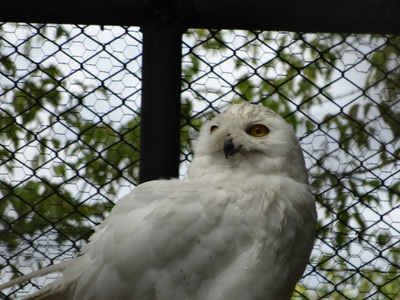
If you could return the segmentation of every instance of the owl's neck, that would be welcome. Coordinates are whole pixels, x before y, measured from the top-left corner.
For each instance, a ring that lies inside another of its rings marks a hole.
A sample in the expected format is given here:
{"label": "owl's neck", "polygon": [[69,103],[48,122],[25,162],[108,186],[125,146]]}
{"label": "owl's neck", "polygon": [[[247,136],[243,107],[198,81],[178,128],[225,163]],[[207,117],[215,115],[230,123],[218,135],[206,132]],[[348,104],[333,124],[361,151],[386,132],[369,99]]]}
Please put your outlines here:
{"label": "owl's neck", "polygon": [[251,179],[254,176],[272,176],[287,177],[303,184],[308,184],[308,178],[306,169],[304,165],[304,161],[303,157],[292,157],[290,161],[282,158],[280,159],[267,159],[260,154],[252,153],[252,156],[240,155],[226,159],[223,157],[215,157],[215,155],[204,155],[199,157],[195,157],[190,166],[188,172],[188,179],[194,179],[207,178],[213,181],[234,181],[239,184]]}

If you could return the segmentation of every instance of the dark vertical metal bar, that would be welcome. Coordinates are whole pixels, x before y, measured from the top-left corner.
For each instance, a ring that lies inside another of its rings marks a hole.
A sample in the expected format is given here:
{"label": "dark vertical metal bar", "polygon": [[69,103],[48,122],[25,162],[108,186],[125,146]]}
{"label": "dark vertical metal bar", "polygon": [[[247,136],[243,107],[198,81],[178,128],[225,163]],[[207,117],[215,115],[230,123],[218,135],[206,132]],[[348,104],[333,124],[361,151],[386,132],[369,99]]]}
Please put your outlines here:
{"label": "dark vertical metal bar", "polygon": [[175,24],[158,21],[149,21],[141,28],[143,35],[142,82],[141,124],[140,151],[140,164],[139,181],[143,182],[155,179],[177,177],[179,173],[180,122],[181,67],[181,52],[182,30]]}

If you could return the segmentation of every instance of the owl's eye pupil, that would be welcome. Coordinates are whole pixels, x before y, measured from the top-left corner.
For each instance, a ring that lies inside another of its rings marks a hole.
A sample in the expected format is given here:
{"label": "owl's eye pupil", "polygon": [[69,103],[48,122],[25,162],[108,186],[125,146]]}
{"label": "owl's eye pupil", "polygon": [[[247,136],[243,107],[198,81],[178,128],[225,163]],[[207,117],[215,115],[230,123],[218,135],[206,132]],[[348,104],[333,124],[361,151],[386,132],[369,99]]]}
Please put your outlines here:
{"label": "owl's eye pupil", "polygon": [[262,137],[268,134],[269,132],[269,128],[262,124],[255,124],[251,126],[250,126],[246,132],[250,135],[256,137]]}

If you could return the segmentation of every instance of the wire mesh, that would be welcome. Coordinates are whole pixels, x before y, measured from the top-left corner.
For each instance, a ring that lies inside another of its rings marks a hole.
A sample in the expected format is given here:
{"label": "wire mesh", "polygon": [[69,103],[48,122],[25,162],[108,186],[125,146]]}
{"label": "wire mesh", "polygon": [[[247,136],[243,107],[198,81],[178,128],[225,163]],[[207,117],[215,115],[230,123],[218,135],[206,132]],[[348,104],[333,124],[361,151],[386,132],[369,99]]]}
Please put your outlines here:
{"label": "wire mesh", "polygon": [[[316,242],[310,263],[293,296],[297,299],[399,299],[400,289],[399,145],[400,111],[399,93],[400,89],[400,38],[395,36],[370,35],[310,34],[287,32],[243,31],[192,29],[183,35],[182,52],[183,66],[181,156],[181,177],[185,174],[192,157],[192,141],[203,121],[232,102],[246,101],[261,102],[281,114],[293,125],[303,147],[318,207],[319,225]],[[138,171],[141,77],[141,33],[137,28],[3,23],[0,28],[0,140],[1,230],[0,247],[2,266],[0,276],[3,283],[14,276],[73,257],[91,233],[91,228],[105,217],[117,199],[131,190],[137,182]],[[45,278],[22,287],[3,291],[5,299],[22,297],[53,279]]]}

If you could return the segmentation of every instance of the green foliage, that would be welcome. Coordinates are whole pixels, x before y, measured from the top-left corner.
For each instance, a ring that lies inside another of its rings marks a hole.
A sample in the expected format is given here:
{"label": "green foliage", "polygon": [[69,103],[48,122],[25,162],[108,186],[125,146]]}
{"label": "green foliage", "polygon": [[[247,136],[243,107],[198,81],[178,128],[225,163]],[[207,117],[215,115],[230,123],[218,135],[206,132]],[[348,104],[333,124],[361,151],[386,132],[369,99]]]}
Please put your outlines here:
{"label": "green foliage", "polygon": [[[58,66],[43,62],[33,67],[27,79],[18,83],[18,88],[13,87],[3,92],[3,99],[7,99],[0,109],[0,161],[9,174],[9,183],[4,180],[0,182],[0,192],[2,199],[0,203],[0,226],[1,230],[0,243],[11,253],[24,243],[51,229],[56,233],[55,239],[60,245],[64,242],[88,238],[96,219],[101,220],[114,204],[110,201],[100,202],[86,199],[71,193],[65,186],[76,182],[78,177],[90,178],[91,183],[111,194],[116,194],[116,186],[123,180],[129,180],[135,184],[139,157],[139,128],[140,118],[136,117],[117,128],[112,124],[100,121],[85,120],[80,110],[85,101],[84,96],[71,94],[69,99],[65,98],[65,90],[62,71]],[[8,71],[8,77],[18,82],[17,65],[7,56],[0,56],[0,65]],[[25,174],[27,179],[18,184],[13,183],[13,175],[21,172],[22,168],[30,169],[32,174]],[[66,136],[54,134],[59,123],[75,134],[71,139]],[[55,40],[66,34],[62,26],[58,26]],[[41,43],[40,36],[28,43]],[[29,145],[33,145],[35,151],[25,151]],[[104,88],[97,91],[105,94],[109,94]],[[20,155],[26,156],[21,166]],[[65,102],[77,104],[72,106],[65,106]],[[30,57],[30,45],[25,56]],[[44,175],[40,172],[41,168],[47,170]],[[48,158],[53,155],[57,156],[50,160],[51,165]]]}
{"label": "green foliage", "polygon": [[399,288],[400,280],[397,268],[393,267],[388,270],[383,271],[378,268],[372,269],[367,268],[363,269],[353,270],[352,274],[347,275],[348,265],[343,259],[324,256],[319,263],[319,268],[323,270],[325,275],[324,281],[320,283],[314,288],[310,288],[302,284],[298,284],[294,293],[292,299],[332,299],[336,300],[349,299],[361,300],[369,298],[372,295],[379,295],[379,299],[399,300]]}
{"label": "green foliage", "polygon": [[38,232],[46,232],[50,226],[55,229],[56,235],[55,240],[61,244],[67,240],[75,240],[77,237],[86,238],[92,224],[84,221],[91,216],[104,214],[104,210],[109,210],[112,205],[100,203],[89,205],[82,204],[71,196],[70,193],[63,191],[60,185],[55,185],[43,177],[41,182],[33,180],[25,182],[22,186],[14,187],[2,182],[0,185],[1,196],[7,201],[0,202],[0,212],[3,217],[0,220],[0,225],[3,232],[0,239],[1,244],[7,246],[9,252],[13,252],[21,242],[21,236],[28,240],[33,240],[36,236]]}

